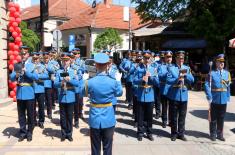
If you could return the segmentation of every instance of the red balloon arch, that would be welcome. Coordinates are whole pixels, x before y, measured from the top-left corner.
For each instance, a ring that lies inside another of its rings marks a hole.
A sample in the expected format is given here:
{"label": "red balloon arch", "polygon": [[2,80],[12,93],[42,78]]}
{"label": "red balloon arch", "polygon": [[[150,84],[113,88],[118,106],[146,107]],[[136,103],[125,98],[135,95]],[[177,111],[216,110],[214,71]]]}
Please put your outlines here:
{"label": "red balloon arch", "polygon": [[[21,22],[20,13],[20,7],[18,4],[11,2],[9,2],[8,5],[9,17],[8,30],[10,33],[10,38],[11,36],[14,40],[13,42],[11,41],[9,42],[8,47],[8,68],[11,72],[14,68],[14,64],[19,62],[21,61],[21,57],[19,54],[20,50],[20,46],[22,46],[22,41],[21,36],[22,38],[22,33],[20,28],[19,26]],[[9,81],[8,85],[10,90],[9,96],[15,101],[16,101],[16,97],[17,83],[15,82]]]}

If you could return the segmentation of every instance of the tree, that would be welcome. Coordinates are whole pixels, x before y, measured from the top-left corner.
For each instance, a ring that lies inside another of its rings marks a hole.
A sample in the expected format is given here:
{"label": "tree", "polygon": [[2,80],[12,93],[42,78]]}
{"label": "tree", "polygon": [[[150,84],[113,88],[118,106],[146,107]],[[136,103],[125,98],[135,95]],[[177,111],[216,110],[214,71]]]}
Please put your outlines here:
{"label": "tree", "polygon": [[29,47],[30,49],[30,51],[35,51],[37,46],[40,42],[40,38],[39,37],[35,32],[30,29],[28,29],[27,24],[26,22],[22,21],[20,25],[20,27],[22,31],[22,39],[23,45],[25,45]]}
{"label": "tree", "polygon": [[120,36],[117,30],[112,28],[109,28],[105,30],[105,31],[98,35],[94,43],[95,50],[96,49],[100,50],[105,49],[110,49],[114,48],[115,49],[120,46],[122,45],[122,43],[123,39]]}
{"label": "tree", "polygon": [[137,5],[137,12],[143,20],[143,22],[154,20],[158,18],[165,20],[170,19],[184,19],[188,32],[190,32],[199,37],[205,38],[209,44],[210,47],[213,47],[219,50],[222,50],[226,42],[226,37],[230,35],[235,29],[235,0],[148,0],[144,1],[140,0],[133,0]]}

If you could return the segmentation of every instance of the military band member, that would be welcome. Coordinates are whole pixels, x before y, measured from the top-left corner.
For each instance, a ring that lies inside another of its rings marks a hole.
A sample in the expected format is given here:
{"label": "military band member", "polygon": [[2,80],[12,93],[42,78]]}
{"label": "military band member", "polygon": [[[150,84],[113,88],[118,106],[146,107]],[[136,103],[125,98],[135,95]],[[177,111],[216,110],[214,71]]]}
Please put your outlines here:
{"label": "military band member", "polygon": [[71,67],[74,71],[75,76],[76,76],[78,81],[80,81],[80,84],[79,85],[75,87],[75,92],[76,100],[74,104],[74,126],[75,128],[79,128],[79,113],[80,97],[81,95],[80,86],[82,79],[83,75],[82,70],[75,62],[76,61],[76,57],[75,55],[77,54],[76,51],[72,51],[72,53],[70,53],[69,58],[70,56],[71,63],[70,65]]}
{"label": "military band member", "polygon": [[[113,57],[111,56],[109,56],[108,72],[108,75],[114,78],[115,78],[116,74],[119,73],[117,66],[113,63]],[[115,113],[116,112],[117,98],[118,97],[114,97],[112,102]]]}
{"label": "military band member", "polygon": [[178,138],[184,141],[188,141],[187,140],[185,136],[185,120],[187,111],[188,95],[188,90],[187,85],[189,85],[193,83],[194,82],[194,78],[191,73],[190,69],[191,68],[185,65],[184,64],[184,60],[185,52],[183,51],[178,51],[176,54],[176,64],[169,68],[168,70],[166,83],[172,86],[169,89],[168,95],[170,100],[171,100],[170,106],[172,115],[171,116],[171,140],[174,141]]}
{"label": "military band member", "polygon": [[79,84],[79,82],[75,75],[73,70],[70,65],[70,60],[69,53],[64,53],[61,55],[62,63],[62,67],[57,71],[56,76],[54,83],[55,87],[58,88],[58,100],[59,104],[60,114],[61,135],[61,141],[63,141],[67,138],[69,141],[73,141],[72,134],[73,128],[72,123],[73,125],[73,118],[74,104],[76,100],[75,93],[75,89]]}
{"label": "military band member", "polygon": [[226,113],[227,102],[228,103],[230,99],[230,86],[231,80],[230,73],[226,70],[224,68],[224,63],[225,59],[223,54],[219,54],[216,58],[216,69],[210,72],[209,78],[206,80],[205,85],[205,90],[210,109],[209,108],[210,119],[209,117],[210,125],[209,123],[210,129],[210,136],[212,141],[216,141],[216,137],[217,138],[222,141],[226,141],[223,135],[224,122],[224,118]]}
{"label": "military band member", "polygon": [[53,82],[55,77],[54,75],[56,71],[54,71],[60,69],[59,68],[57,65],[57,69],[56,69],[54,65],[50,59],[49,52],[44,52],[43,55],[43,65],[45,65],[46,69],[48,72],[49,78],[45,80],[44,79],[45,95],[45,104],[47,108],[47,115],[49,119],[52,119],[52,110],[53,94]]}
{"label": "military band member", "polygon": [[103,53],[99,53],[94,56],[94,59],[96,64],[97,72],[98,72],[96,76],[90,79],[86,82],[85,87],[86,94],[89,94],[91,103],[90,107],[89,118],[90,133],[91,147],[91,155],[101,155],[101,143],[103,147],[103,155],[112,155],[112,147],[114,130],[116,122],[114,109],[112,105],[113,98],[121,96],[122,94],[121,74],[115,74],[116,79],[113,78],[106,73],[109,62],[109,56]]}
{"label": "military band member", "polygon": [[[39,124],[38,125],[39,127],[43,129],[44,128],[45,114],[44,110],[45,94],[44,80],[49,79],[48,71],[47,70],[45,66],[41,63],[41,59],[40,55],[42,55],[42,53],[38,52],[33,52],[32,62],[33,62],[34,69],[35,70],[31,71],[37,74],[38,74],[39,79],[34,81],[33,85],[34,89],[35,97],[34,116],[35,125]],[[38,103],[38,113],[39,121],[37,121],[36,112],[36,103]]]}
{"label": "military band member", "polygon": [[[164,55],[165,57],[165,63],[159,66],[158,70],[158,74],[160,82],[160,99],[162,106],[162,127],[165,128],[166,128],[167,123],[168,119],[170,119],[171,112],[170,111],[169,104],[169,100],[167,96],[170,85],[166,84],[166,80],[168,71],[168,68],[172,66],[171,61],[172,63],[172,57],[173,53],[170,51],[165,51]],[[169,112],[168,110],[169,108]],[[170,122],[169,123],[170,125]]]}
{"label": "military band member", "polygon": [[129,57],[124,63],[120,65],[120,70],[123,72],[125,80],[126,92],[126,98],[128,105],[128,109],[131,109],[132,105],[132,100],[133,96],[132,89],[133,76],[133,72],[130,72],[130,70],[134,64],[133,63],[133,57],[135,57],[135,51],[132,51],[129,55]]}
{"label": "military band member", "polygon": [[22,62],[15,65],[15,69],[18,68],[22,68],[20,69],[12,72],[10,76],[11,81],[17,81],[17,89],[16,93],[17,103],[18,119],[20,128],[18,141],[20,142],[27,138],[27,141],[32,141],[32,137],[34,126],[34,106],[35,100],[34,102],[35,96],[33,86],[33,81],[39,79],[38,74],[32,72],[33,68],[33,66],[30,60],[28,60],[29,56],[29,55],[28,51],[23,51],[22,49],[21,54],[22,58]]}
{"label": "military band member", "polygon": [[[133,109],[134,123],[134,127],[137,127],[138,115],[138,111],[137,113],[138,108],[137,93],[137,91],[138,85],[135,85],[133,81],[132,87],[133,95]],[[134,74],[135,77],[135,74],[139,65],[141,64],[143,59],[142,52],[143,51],[137,51],[136,61],[135,62],[131,70],[133,70]]]}
{"label": "military band member", "polygon": [[[82,73],[82,75],[85,73],[87,73],[87,71],[85,67],[85,62],[81,59],[80,55],[81,57],[81,53],[79,52],[81,52],[79,48],[74,48],[76,49],[72,49],[74,50],[72,51],[76,58],[75,63],[78,67],[79,65],[79,71],[83,72]],[[79,118],[84,119],[83,112],[83,95],[84,97],[83,91],[80,91],[80,93],[78,97],[79,97]],[[79,81],[82,83],[79,85],[83,85],[84,84],[83,81]]]}
{"label": "military band member", "polygon": [[133,83],[138,86],[137,91],[138,111],[138,120],[137,139],[142,142],[142,138],[144,134],[144,119],[147,123],[146,127],[147,132],[147,136],[149,140],[153,141],[154,139],[152,135],[153,112],[153,104],[155,100],[154,97],[154,91],[153,87],[157,87],[159,83],[158,74],[157,76],[157,71],[151,64],[150,58],[152,54],[148,51],[144,51],[143,56],[143,64],[140,64],[137,68],[134,78]]}

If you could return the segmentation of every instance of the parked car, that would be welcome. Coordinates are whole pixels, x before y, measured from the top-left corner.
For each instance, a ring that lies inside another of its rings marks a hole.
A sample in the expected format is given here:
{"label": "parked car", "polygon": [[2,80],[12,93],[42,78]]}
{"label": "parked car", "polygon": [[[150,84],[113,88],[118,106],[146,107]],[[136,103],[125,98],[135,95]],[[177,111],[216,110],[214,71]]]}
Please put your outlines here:
{"label": "parked car", "polygon": [[90,78],[95,76],[97,72],[95,65],[95,63],[94,59],[86,59],[85,62],[85,68],[88,73]]}

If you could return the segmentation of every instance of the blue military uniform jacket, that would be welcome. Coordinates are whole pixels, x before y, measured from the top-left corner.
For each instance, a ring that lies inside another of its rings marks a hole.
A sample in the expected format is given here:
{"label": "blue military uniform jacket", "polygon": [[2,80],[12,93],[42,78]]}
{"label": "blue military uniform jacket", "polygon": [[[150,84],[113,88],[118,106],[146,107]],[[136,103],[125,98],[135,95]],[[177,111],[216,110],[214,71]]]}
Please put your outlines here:
{"label": "blue military uniform jacket", "polygon": [[26,61],[25,65],[24,66],[26,70],[24,74],[19,76],[20,77],[16,79],[16,72],[14,71],[11,73],[10,78],[11,81],[16,81],[17,79],[17,84],[18,84],[17,88],[16,95],[17,100],[30,100],[35,98],[35,96],[33,86],[33,81],[39,79],[38,74],[32,72],[34,68],[32,63]]}
{"label": "blue military uniform jacket", "polygon": [[38,64],[32,64],[34,65],[34,69],[33,72],[39,75],[37,76],[39,77],[38,80],[34,80],[34,84],[33,85],[35,94],[36,93],[45,93],[44,80],[45,80],[49,79],[48,70],[47,72],[46,66],[40,63]]}
{"label": "blue military uniform jacket", "polygon": [[[103,104],[112,103],[114,97],[118,97],[122,95],[122,85],[120,81],[117,81],[105,73],[98,73],[96,76],[88,80],[87,87],[88,94],[90,95],[90,100],[92,104]],[[113,107],[112,106],[102,107],[103,108],[95,107],[91,106],[89,114],[89,126],[92,128],[100,129],[101,128],[107,128],[115,126],[116,122],[114,111]]]}
{"label": "blue military uniform jacket", "polygon": [[79,84],[79,82],[76,78],[76,76],[74,70],[72,68],[68,68],[67,73],[69,74],[70,80],[71,81],[66,82],[66,87],[62,87],[62,82],[64,78],[62,76],[61,78],[61,73],[63,73],[65,72],[63,68],[62,68],[57,71],[56,76],[54,83],[54,85],[57,89],[58,87],[58,99],[60,104],[64,104],[75,103],[75,86],[76,88]]}
{"label": "blue military uniform jacket", "polygon": [[188,90],[187,85],[189,85],[193,83],[194,82],[194,78],[191,73],[190,69],[191,68],[185,65],[183,65],[182,64],[181,69],[186,69],[187,71],[187,73],[185,77],[184,78],[184,84],[182,84],[178,81],[179,77],[180,69],[178,65],[175,64],[170,67],[169,66],[167,77],[166,83],[172,86],[169,89],[168,94],[167,96],[172,100],[176,101],[187,102],[188,100]]}
{"label": "blue military uniform jacket", "polygon": [[230,74],[229,72],[225,70],[219,71],[220,70],[216,70],[211,72],[211,89],[210,87],[209,80],[210,78],[207,79],[205,83],[205,92],[208,100],[212,100],[212,104],[227,104],[230,99],[230,87],[231,79]]}
{"label": "blue military uniform jacket", "polygon": [[51,75],[55,73],[53,64],[51,62],[50,64],[50,60],[47,64],[44,64],[48,73],[48,78],[44,80],[44,87],[47,88],[52,88],[52,84]]}
{"label": "blue military uniform jacket", "polygon": [[[159,83],[159,79],[157,73],[157,69],[152,66],[153,65],[148,65],[148,67],[147,68],[144,64],[140,64],[137,68],[134,77],[133,84],[137,86],[136,94],[137,96],[137,101],[141,102],[142,103],[151,103],[155,101],[154,92],[154,87],[158,87]],[[150,72],[151,75],[148,80],[148,83],[144,84],[146,83],[143,81],[143,76],[145,76],[147,71]]]}
{"label": "blue military uniform jacket", "polygon": [[122,73],[123,71],[123,78],[125,78],[127,82],[133,82],[130,80],[132,80],[130,76],[129,77],[130,73],[129,75],[129,70],[131,69],[133,62],[129,59],[127,59],[121,63],[119,67],[121,71]]}
{"label": "blue military uniform jacket", "polygon": [[166,83],[167,75],[169,68],[173,65],[171,64],[161,64],[163,65],[159,65],[158,69],[158,73],[160,84],[159,89],[160,87],[160,94],[163,95],[167,96],[170,86],[170,85]]}

